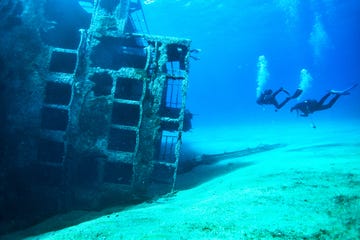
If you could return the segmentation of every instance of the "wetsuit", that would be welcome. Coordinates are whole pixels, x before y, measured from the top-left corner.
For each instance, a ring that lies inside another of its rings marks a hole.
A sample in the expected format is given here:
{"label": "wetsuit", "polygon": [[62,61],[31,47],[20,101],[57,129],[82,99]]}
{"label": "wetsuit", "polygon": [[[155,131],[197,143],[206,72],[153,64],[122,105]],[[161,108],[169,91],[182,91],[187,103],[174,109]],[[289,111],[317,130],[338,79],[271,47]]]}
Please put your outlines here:
{"label": "wetsuit", "polygon": [[[260,105],[273,105],[278,109],[282,108],[287,102],[299,96],[302,92],[302,90],[301,89],[297,89],[293,96],[290,97],[288,92],[282,88],[280,88],[280,89],[273,93],[274,92],[270,89],[266,90],[261,94],[257,100],[257,103]],[[276,99],[276,96],[282,91],[286,93],[289,96],[285,98],[283,102],[279,103],[278,102]]]}
{"label": "wetsuit", "polygon": [[[294,110],[298,111],[297,112],[301,111],[302,112],[299,116],[306,117],[310,114],[316,112],[314,111],[319,111],[328,109],[332,107],[342,94],[329,92],[320,99],[320,101],[315,100],[311,99],[312,100],[306,100],[297,104],[291,108],[291,112]],[[331,94],[332,94],[336,95],[326,104],[324,104],[324,103]]]}
{"label": "wetsuit", "polygon": [[[345,95],[349,95],[351,90],[356,87],[358,86],[357,82],[350,87],[343,91],[339,91],[331,90],[318,101],[316,100],[306,100],[297,104],[291,108],[291,112],[294,110],[298,111],[297,112],[301,111],[302,112],[299,116],[307,117],[308,115],[317,111],[325,110],[331,108],[339,98],[340,96]],[[324,104],[328,97],[333,94],[336,95],[326,104]]]}

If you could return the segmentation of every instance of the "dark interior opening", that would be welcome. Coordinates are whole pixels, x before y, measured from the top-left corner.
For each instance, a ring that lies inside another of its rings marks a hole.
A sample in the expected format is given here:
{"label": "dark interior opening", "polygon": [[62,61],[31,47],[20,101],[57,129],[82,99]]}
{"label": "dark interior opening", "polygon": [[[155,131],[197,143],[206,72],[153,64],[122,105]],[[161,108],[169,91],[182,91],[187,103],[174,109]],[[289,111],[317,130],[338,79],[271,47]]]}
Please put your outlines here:
{"label": "dark interior opening", "polygon": [[85,156],[78,160],[77,167],[75,176],[76,178],[76,184],[84,186],[92,186],[98,182],[99,180],[99,158],[96,156]]}
{"label": "dark interior opening", "polygon": [[58,163],[62,163],[64,155],[64,143],[62,142],[57,142],[45,139],[39,139],[38,146],[38,160],[42,162]]}
{"label": "dark interior opening", "polygon": [[162,162],[174,163],[176,161],[175,150],[176,145],[178,140],[178,135],[172,134],[174,133],[166,132],[164,131],[162,134],[161,141],[161,145],[158,158],[157,159]]}
{"label": "dark interior opening", "polygon": [[170,132],[174,131],[178,131],[179,127],[179,123],[176,121],[177,122],[162,121],[160,125],[161,126],[161,130],[170,131]]}
{"label": "dark interior opening", "polygon": [[59,83],[55,82],[50,82],[50,81],[46,83],[45,94],[45,103],[52,104],[64,105],[68,105],[70,101],[71,97],[71,86],[68,84]]}
{"label": "dark interior opening", "polygon": [[106,10],[107,12],[112,13],[114,12],[116,8],[120,1],[121,0],[101,0],[100,3],[100,7]]}
{"label": "dark interior opening", "polygon": [[44,11],[45,17],[48,21],[40,30],[41,35],[42,39],[46,44],[57,47],[69,49],[75,49],[78,47],[80,39],[79,29],[88,29],[90,25],[91,19],[91,14],[86,11],[85,9],[80,6],[79,1],[71,0],[73,1],[55,0],[46,0],[44,6]]}
{"label": "dark interior opening", "polygon": [[128,152],[134,152],[136,144],[136,133],[135,131],[119,129],[111,128],[110,131],[109,138],[108,149],[113,150]]}
{"label": "dark interior opening", "polygon": [[118,78],[117,81],[116,85],[115,98],[140,101],[139,100],[141,99],[143,88],[143,82],[139,80],[127,78]]}
{"label": "dark interior opening", "polygon": [[122,125],[133,126],[137,126],[139,122],[140,116],[140,110],[139,105],[128,104],[118,103],[114,102],[112,116],[112,123]]}
{"label": "dark interior opening", "polygon": [[[44,204],[48,204],[47,208],[54,205],[58,205],[53,203],[55,202],[46,203],[46,200],[57,201],[59,196],[56,196],[56,192],[59,193],[59,186],[62,186],[64,182],[64,174],[63,169],[57,166],[43,165],[37,165],[33,173],[33,180],[36,185],[34,189],[39,186],[43,186],[50,187],[55,192],[50,192],[49,188],[48,191],[39,195],[42,198],[37,200],[42,202],[40,207],[38,208],[45,212],[49,210],[44,209],[45,205]],[[46,199],[45,201],[44,198]]]}
{"label": "dark interior opening", "polygon": [[92,49],[93,51],[90,57],[91,58],[92,66],[104,68],[109,69],[118,70],[123,67],[139,68],[144,69],[146,64],[146,53],[145,46],[142,45],[140,40],[138,40],[134,37],[130,38],[123,38],[105,37],[100,39],[100,43]]}
{"label": "dark interior opening", "polygon": [[130,185],[131,183],[132,178],[133,174],[133,166],[132,164],[117,162],[106,162],[104,168],[104,182],[107,182],[121,184],[125,184]]}
{"label": "dark interior opening", "polygon": [[174,168],[172,167],[160,164],[155,164],[154,167],[152,175],[152,181],[156,183],[159,183],[170,184],[173,182]]}
{"label": "dark interior opening", "polygon": [[167,50],[168,60],[170,62],[179,62],[179,68],[183,70],[185,70],[185,57],[187,54],[188,49],[185,46],[177,44],[171,44],[167,46]]}
{"label": "dark interior opening", "polygon": [[107,73],[103,72],[105,73],[96,73],[90,77],[90,80],[94,82],[95,84],[94,88],[93,86],[94,95],[97,96],[103,96],[110,95],[111,93],[111,92],[113,81],[112,77]]}
{"label": "dark interior opening", "polygon": [[[186,132],[192,129],[192,121],[193,115],[190,111],[186,109],[184,113],[183,126],[183,127],[182,131]],[[177,119],[179,117],[181,109],[175,108],[167,108],[165,107],[161,109],[161,115],[164,116]],[[162,121],[161,124],[161,128],[162,130],[171,131],[177,131],[179,128],[179,123],[178,121],[172,122],[174,121]]]}
{"label": "dark interior opening", "polygon": [[76,67],[77,55],[73,53],[61,52],[54,51],[51,57],[50,68],[49,70],[53,72],[73,73]]}
{"label": "dark interior opening", "polygon": [[179,108],[163,107],[162,106],[161,112],[161,116],[172,118],[178,118],[180,114],[181,109]]}
{"label": "dark interior opening", "polygon": [[54,130],[66,130],[68,122],[68,111],[63,109],[58,109],[46,107],[43,107],[42,110],[41,127],[45,129]]}

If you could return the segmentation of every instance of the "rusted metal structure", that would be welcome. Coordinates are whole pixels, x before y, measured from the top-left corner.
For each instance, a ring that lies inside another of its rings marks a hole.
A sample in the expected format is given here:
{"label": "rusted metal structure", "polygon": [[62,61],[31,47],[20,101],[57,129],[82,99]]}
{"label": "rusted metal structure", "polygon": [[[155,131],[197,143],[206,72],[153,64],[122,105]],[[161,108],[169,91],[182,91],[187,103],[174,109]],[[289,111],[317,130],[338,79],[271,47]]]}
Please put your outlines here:
{"label": "rusted metal structure", "polygon": [[[33,1],[17,1],[25,12],[20,17],[22,27],[30,26],[35,29],[34,36],[38,50],[31,67],[35,69],[28,78],[28,87],[32,88],[31,96],[19,96],[19,99],[28,98],[33,103],[31,113],[27,110],[22,111],[31,121],[22,137],[26,144],[13,158],[2,163],[15,171],[20,164],[25,176],[31,176],[31,193],[41,195],[48,201],[55,200],[51,208],[57,211],[72,209],[80,205],[87,208],[98,208],[115,202],[130,201],[172,191],[175,183],[179,158],[182,132],[188,129],[185,106],[188,80],[190,49],[191,40],[151,35],[141,29],[146,29],[140,2],[132,0],[105,0],[85,1],[35,0]],[[8,128],[18,128],[26,120],[8,121]],[[7,119],[21,119],[20,113],[10,112]],[[11,184],[8,180],[0,189],[6,192]],[[62,10],[64,2],[70,13],[64,16]],[[3,170],[2,176],[7,179],[9,173]],[[8,108],[17,105],[9,101]],[[6,159],[11,151],[3,152]],[[12,131],[5,130],[9,137]],[[38,26],[33,26],[34,19]],[[7,199],[3,199],[5,207]]]}
{"label": "rusted metal structure", "polygon": [[190,40],[153,36],[136,33],[136,27],[131,15],[140,10],[139,2],[121,1],[113,5],[114,1],[101,0],[95,3],[94,12],[88,29],[80,29],[80,39],[76,49],[70,49],[55,45],[49,45],[49,60],[45,91],[45,99],[42,111],[42,139],[38,156],[45,165],[61,168],[68,164],[70,170],[69,177],[77,176],[76,171],[85,168],[94,173],[87,182],[102,182],[128,185],[136,194],[148,188],[150,176],[154,171],[165,171],[167,175],[161,174],[165,181],[174,184],[179,156],[181,134],[184,120]]}

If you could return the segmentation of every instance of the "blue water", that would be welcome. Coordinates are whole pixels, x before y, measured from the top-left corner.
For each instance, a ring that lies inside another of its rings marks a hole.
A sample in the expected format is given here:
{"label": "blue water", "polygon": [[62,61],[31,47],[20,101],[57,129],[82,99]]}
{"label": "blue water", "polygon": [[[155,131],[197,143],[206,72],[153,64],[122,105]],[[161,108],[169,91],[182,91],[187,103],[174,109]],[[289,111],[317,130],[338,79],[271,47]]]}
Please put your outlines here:
{"label": "blue water", "polygon": [[[300,82],[300,71],[305,68],[312,78],[311,85],[304,93],[301,100],[309,98],[319,99],[330,89],[342,90],[356,82],[360,82],[360,29],[357,25],[360,21],[360,1],[355,0],[214,0],[146,0],[143,5],[146,18],[151,34],[178,36],[192,39],[192,48],[201,48],[200,61],[191,61],[189,88],[187,106],[196,115],[194,119],[194,128],[209,123],[213,124],[243,121],[247,122],[276,120],[295,121],[306,121],[288,110],[295,104],[296,100],[290,102],[277,113],[272,106],[260,106],[255,104],[258,72],[257,64],[259,56],[264,55],[267,61],[267,70],[269,74],[265,87],[276,89],[282,86],[293,93]],[[345,118],[360,119],[360,87],[356,87],[349,96],[341,97],[331,109],[315,113],[313,117],[330,119]]]}
{"label": "blue water", "polygon": [[[341,90],[360,82],[360,0],[141,0],[150,34],[192,39],[192,48],[202,50],[198,53],[192,53],[201,60],[191,59],[187,100],[187,107],[194,115],[192,126],[194,134],[186,135],[182,149],[180,167],[188,170],[199,164],[198,155],[229,152],[258,144],[279,143],[289,145],[293,142],[292,137],[308,140],[314,144],[308,147],[316,152],[316,146],[323,147],[320,157],[329,157],[329,163],[338,157],[350,163],[357,157],[358,140],[354,140],[348,153],[334,156],[335,148],[327,153],[325,147],[343,147],[358,135],[358,131],[346,130],[354,134],[347,140],[337,141],[343,136],[334,132],[329,143],[317,142],[317,138],[306,138],[313,130],[285,129],[303,125],[291,123],[310,123],[326,130],[335,128],[346,119],[360,126],[360,86],[352,90],[350,95],[341,97],[331,109],[315,113],[310,117],[303,119],[289,109],[298,102],[295,98],[277,112],[273,106],[261,106],[256,103],[257,90],[285,88],[292,94],[300,86],[305,90],[299,101],[310,98],[319,99],[331,89]],[[113,168],[101,149],[104,145],[103,136],[94,132],[92,126],[97,120],[97,115],[89,122],[89,130],[79,130],[79,140],[72,139],[78,130],[71,129],[64,134],[65,140],[39,139],[40,130],[56,131],[54,139],[61,135],[64,127],[53,129],[40,121],[46,112],[40,109],[51,108],[43,105],[43,95],[51,97],[53,79],[43,79],[42,69],[49,66],[37,66],[41,61],[37,60],[29,64],[40,49],[36,39],[27,39],[29,22],[42,20],[35,18],[26,19],[37,5],[44,8],[45,17],[51,20],[38,27],[44,41],[52,46],[76,49],[80,39],[78,28],[89,28],[90,14],[80,7],[77,0],[26,1],[0,0],[0,30],[2,34],[0,56],[0,123],[0,133],[5,140],[0,145],[0,234],[27,226],[48,216],[66,210],[94,208],[103,200],[105,205],[116,201],[110,199],[112,186],[108,194],[101,191],[91,204],[92,195],[86,196],[89,187],[89,194],[97,194],[98,184],[103,175],[109,174],[105,183],[124,183],[122,179],[130,179],[132,164],[122,164],[122,160]],[[240,162],[220,166],[220,170],[211,167],[208,175],[205,170],[192,179],[197,183],[233,170],[238,166],[247,167],[248,163]],[[348,180],[354,184],[357,173],[355,167],[354,173],[349,173]],[[81,110],[81,122],[87,115],[90,105]],[[269,123],[287,123],[268,131]],[[290,135],[273,139],[276,134],[282,131]],[[60,166],[64,159],[66,168],[46,168],[55,165]],[[93,0],[82,0],[82,4],[88,3],[90,12]],[[232,129],[234,122],[246,128]],[[121,0],[107,0],[103,4],[117,3]],[[49,150],[43,140],[53,142]],[[101,110],[104,98],[100,97],[98,102]],[[23,66],[34,66],[33,72]],[[89,144],[97,138],[96,147]],[[78,101],[73,104],[76,115]],[[324,123],[330,120],[335,120],[332,125]],[[67,114],[64,120],[61,125],[67,124]],[[53,115],[48,122],[56,122]],[[350,217],[349,224],[357,224]],[[299,149],[299,160],[304,155]],[[118,178],[118,170],[124,175]],[[316,131],[323,134],[329,131]],[[73,194],[79,188],[81,192]],[[281,93],[280,99],[286,97]],[[83,147],[80,142],[85,139]],[[284,152],[285,160],[288,153]]]}

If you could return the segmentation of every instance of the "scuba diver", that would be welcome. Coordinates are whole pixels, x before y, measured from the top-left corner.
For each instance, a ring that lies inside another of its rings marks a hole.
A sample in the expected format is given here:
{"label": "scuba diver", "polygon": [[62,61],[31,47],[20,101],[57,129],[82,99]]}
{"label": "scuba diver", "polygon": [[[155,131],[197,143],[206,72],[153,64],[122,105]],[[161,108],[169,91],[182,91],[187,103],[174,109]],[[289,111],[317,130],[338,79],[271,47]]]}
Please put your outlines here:
{"label": "scuba diver", "polygon": [[195,114],[191,113],[188,109],[185,109],[184,116],[183,130],[184,132],[188,131],[192,129],[192,122],[191,122],[193,118],[193,115]]}
{"label": "scuba diver", "polygon": [[[256,102],[260,105],[274,105],[276,108],[275,112],[276,110],[281,108],[289,101],[292,99],[297,98],[302,92],[302,90],[301,89],[297,89],[295,93],[291,97],[288,91],[281,87],[281,88],[274,92],[270,89],[265,90],[258,98]],[[276,96],[281,92],[283,92],[288,95],[284,100],[284,101],[280,103],[276,100]]]}
{"label": "scuba diver", "polygon": [[203,50],[199,49],[191,49],[190,52],[190,57],[195,60],[198,61],[196,60],[200,60],[200,57],[194,55],[194,53],[197,54],[201,52]]}
{"label": "scuba diver", "polygon": [[[308,115],[317,111],[325,110],[331,108],[340,97],[340,96],[345,95],[349,95],[351,89],[355,88],[358,84],[354,84],[354,85],[347,89],[343,91],[339,91],[331,90],[318,101],[313,99],[306,100],[304,101],[299,103],[292,107],[290,111],[296,110],[299,115],[299,111],[301,111],[300,116],[305,117],[309,116]],[[336,95],[326,104],[324,104],[327,99],[331,94]]]}

